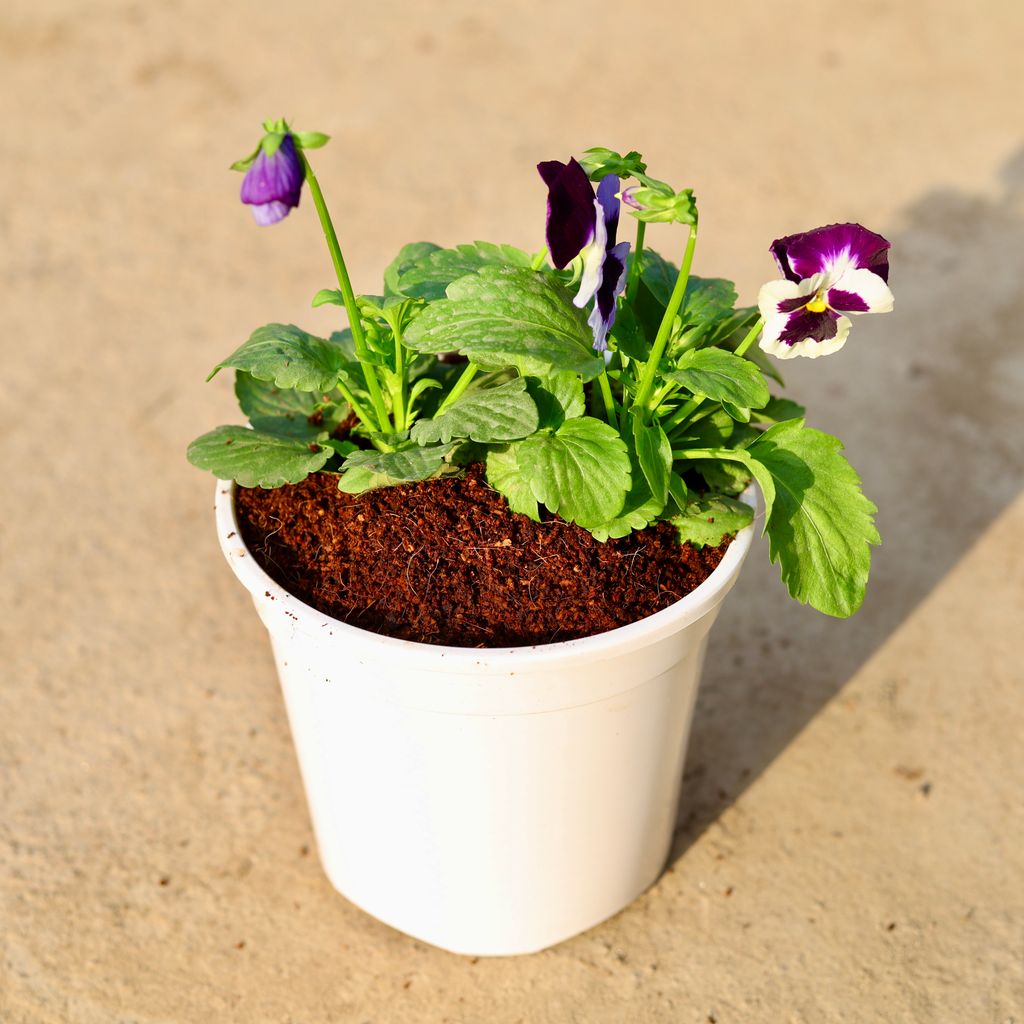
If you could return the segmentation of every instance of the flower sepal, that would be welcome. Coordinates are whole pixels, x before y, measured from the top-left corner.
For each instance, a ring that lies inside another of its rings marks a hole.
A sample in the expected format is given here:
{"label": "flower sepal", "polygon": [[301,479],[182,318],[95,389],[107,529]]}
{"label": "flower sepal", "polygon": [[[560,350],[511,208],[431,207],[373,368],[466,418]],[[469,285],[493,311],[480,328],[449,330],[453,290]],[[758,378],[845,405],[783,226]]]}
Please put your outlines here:
{"label": "flower sepal", "polygon": [[607,175],[612,174],[622,178],[630,177],[641,179],[645,176],[646,164],[638,152],[631,151],[623,156],[617,152],[603,147],[595,147],[585,151],[582,156],[580,162],[591,181],[598,182]]}
{"label": "flower sepal", "polygon": [[686,225],[694,225],[697,221],[697,212],[696,201],[692,189],[687,189],[677,192],[666,184],[646,177],[643,184],[630,186],[620,193],[621,200],[629,209],[629,213],[638,220],[648,223],[678,223]]}

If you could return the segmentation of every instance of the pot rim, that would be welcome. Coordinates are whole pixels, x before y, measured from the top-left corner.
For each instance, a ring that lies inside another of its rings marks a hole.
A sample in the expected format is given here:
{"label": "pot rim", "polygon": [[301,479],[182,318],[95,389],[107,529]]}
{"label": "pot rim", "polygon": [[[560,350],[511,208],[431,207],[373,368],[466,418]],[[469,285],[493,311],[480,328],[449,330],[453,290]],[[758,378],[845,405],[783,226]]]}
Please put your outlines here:
{"label": "pot rim", "polygon": [[234,499],[237,486],[233,481],[217,480],[215,496],[216,525],[221,549],[236,576],[251,595],[258,608],[272,601],[288,621],[290,630],[306,634],[317,643],[336,645],[350,656],[354,653],[395,660],[423,669],[446,671],[493,669],[500,672],[514,667],[535,669],[582,660],[620,656],[649,645],[704,617],[722,601],[738,574],[754,537],[754,525],[763,519],[764,509],[760,494],[752,483],[740,497],[755,508],[754,521],[736,534],[721,561],[703,583],[669,607],[637,621],[591,636],[545,644],[495,648],[472,648],[437,645],[387,636],[338,620],[308,605],[272,579],[252,555],[241,536]]}

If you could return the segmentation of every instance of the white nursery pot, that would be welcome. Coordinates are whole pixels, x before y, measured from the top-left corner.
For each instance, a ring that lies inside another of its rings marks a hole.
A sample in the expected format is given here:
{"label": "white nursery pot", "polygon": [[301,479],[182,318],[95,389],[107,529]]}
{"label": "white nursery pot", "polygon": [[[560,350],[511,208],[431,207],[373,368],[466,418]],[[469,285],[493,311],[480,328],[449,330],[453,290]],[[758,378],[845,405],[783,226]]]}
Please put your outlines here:
{"label": "white nursery pot", "polygon": [[473,956],[532,953],[574,936],[621,910],[655,881],[663,868],[672,842],[684,756],[708,633],[749,549],[754,528],[742,529],[709,579],[669,608],[629,625],[589,638],[521,648],[477,649],[436,646],[382,636],[325,616],[285,591],[262,570],[240,539],[231,482],[217,482],[217,528],[222,549],[270,634],[321,858],[327,877],[346,898],[388,925],[444,949]]}

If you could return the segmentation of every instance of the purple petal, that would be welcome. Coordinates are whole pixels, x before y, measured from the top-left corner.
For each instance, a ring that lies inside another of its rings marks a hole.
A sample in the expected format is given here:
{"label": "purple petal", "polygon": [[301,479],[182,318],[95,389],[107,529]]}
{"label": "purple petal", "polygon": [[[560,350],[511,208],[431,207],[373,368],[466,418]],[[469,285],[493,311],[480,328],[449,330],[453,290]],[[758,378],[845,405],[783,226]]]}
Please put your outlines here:
{"label": "purple petal", "polygon": [[778,340],[790,346],[805,340],[820,342],[836,337],[839,315],[830,309],[819,313],[812,312],[804,308],[791,312],[786,326]]}
{"label": "purple petal", "polygon": [[884,237],[870,231],[858,224],[848,223],[824,226],[808,232],[787,236],[772,242],[771,251],[783,275],[794,283],[818,273],[828,273],[843,263],[853,268],[870,270],[884,281],[888,280],[888,251],[891,245]]}
{"label": "purple petal", "polygon": [[241,186],[241,199],[243,203],[258,206],[277,202],[292,207],[297,206],[304,178],[304,169],[291,137],[287,134],[273,155],[268,157],[262,147],[252,165],[246,173]]}
{"label": "purple petal", "polygon": [[630,246],[628,242],[622,242],[607,251],[602,270],[602,283],[597,292],[594,308],[588,320],[594,335],[594,349],[599,352],[607,351],[607,336],[615,321],[617,308],[616,300],[625,287],[627,257]]}
{"label": "purple petal", "polygon": [[635,195],[639,188],[639,185],[632,185],[621,191],[621,200],[633,209],[640,210],[644,209],[641,203],[636,200]]}
{"label": "purple petal", "polygon": [[620,203],[616,195],[619,190],[620,182],[618,176],[613,174],[608,174],[603,177],[597,188],[597,198],[602,208],[607,231],[607,245],[610,249],[615,243],[620,210]]}
{"label": "purple petal", "polygon": [[268,226],[278,222],[286,217],[292,208],[289,204],[279,201],[273,201],[265,204],[251,204],[251,209],[256,223],[261,226]]}
{"label": "purple petal", "polygon": [[827,299],[829,306],[842,313],[867,312],[869,307],[862,297],[856,293],[836,288],[829,290]]}
{"label": "purple petal", "polygon": [[557,161],[539,162],[537,169],[548,188],[547,226],[546,230],[548,247],[552,263],[556,269],[564,269],[586,246],[595,237],[596,213],[594,202],[594,192],[586,173],[576,159],[571,158],[567,165]]}

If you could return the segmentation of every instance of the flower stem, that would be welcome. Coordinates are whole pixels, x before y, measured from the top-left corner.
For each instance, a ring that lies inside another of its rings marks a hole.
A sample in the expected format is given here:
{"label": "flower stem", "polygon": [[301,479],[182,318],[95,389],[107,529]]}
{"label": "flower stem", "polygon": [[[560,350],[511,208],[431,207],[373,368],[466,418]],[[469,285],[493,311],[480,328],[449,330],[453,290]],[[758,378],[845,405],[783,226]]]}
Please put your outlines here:
{"label": "flower stem", "polygon": [[303,150],[298,149],[304,168],[305,174],[332,260],[348,317],[356,354],[362,368],[367,388],[376,416],[376,420],[363,420],[376,431],[386,431],[391,425],[376,373],[369,360],[369,354],[354,293],[334,227],[317,179]]}
{"label": "flower stem", "polygon": [[458,399],[466,390],[479,370],[479,368],[474,362],[469,362],[453,388],[441,403],[434,415],[439,415]]}
{"label": "flower stem", "polygon": [[646,225],[645,221],[638,221],[637,226],[633,256],[625,289],[625,296],[631,300],[635,299],[635,290],[639,277]]}
{"label": "flower stem", "polygon": [[680,271],[671,295],[648,359],[644,366],[638,390],[633,402],[633,406],[640,406],[643,414],[646,408],[658,369],[658,365],[666,347],[674,319],[678,312],[684,298],[693,258],[697,235],[697,223],[690,227],[689,235]]}
{"label": "flower stem", "polygon": [[734,355],[742,357],[751,346],[764,326],[764,318],[760,316],[751,329],[734,351]]}
{"label": "flower stem", "polygon": [[611,391],[610,382],[606,371],[602,371],[598,379],[599,387],[602,397],[606,415],[607,422],[621,432],[621,426],[616,415],[615,408],[614,399]]}
{"label": "flower stem", "polygon": [[355,398],[351,391],[343,382],[339,380],[336,387],[357,417],[365,424],[375,431],[377,429],[374,420]]}
{"label": "flower stem", "polygon": [[548,247],[544,245],[534,257],[531,266],[531,270],[538,271],[542,267],[548,254]]}

